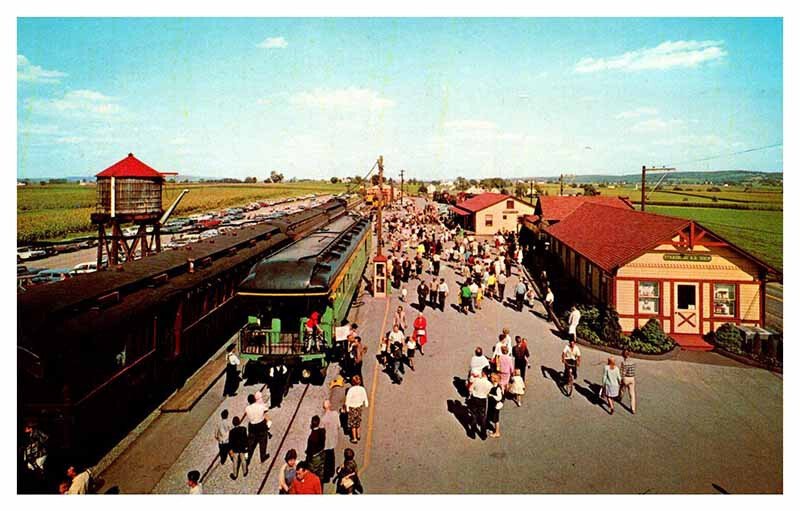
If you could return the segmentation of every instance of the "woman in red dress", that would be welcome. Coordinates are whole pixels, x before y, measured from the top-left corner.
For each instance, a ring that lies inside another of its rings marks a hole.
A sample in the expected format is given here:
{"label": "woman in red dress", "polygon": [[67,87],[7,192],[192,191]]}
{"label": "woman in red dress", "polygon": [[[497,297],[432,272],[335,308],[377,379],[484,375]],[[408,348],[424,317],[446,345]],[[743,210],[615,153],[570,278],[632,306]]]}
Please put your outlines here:
{"label": "woman in red dress", "polygon": [[421,355],[424,355],[424,346],[427,341],[427,321],[423,313],[420,313],[414,321],[413,324],[413,332],[412,337],[416,344]]}

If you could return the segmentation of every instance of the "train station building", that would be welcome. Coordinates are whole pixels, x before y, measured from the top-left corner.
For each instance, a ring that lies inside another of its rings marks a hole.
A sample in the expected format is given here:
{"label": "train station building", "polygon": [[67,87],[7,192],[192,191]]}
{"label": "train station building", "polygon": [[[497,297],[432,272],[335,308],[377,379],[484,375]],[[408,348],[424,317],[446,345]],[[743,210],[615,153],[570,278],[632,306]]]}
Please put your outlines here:
{"label": "train station building", "polygon": [[[741,325],[763,326],[765,318],[765,283],[769,275],[780,274],[774,268],[694,221],[642,212],[586,199],[570,213],[548,226],[542,226],[534,237],[559,261],[565,275],[577,283],[586,302],[613,305],[619,314],[621,327],[626,334],[653,318],[660,322],[662,329],[681,343],[698,342],[701,336],[726,323]],[[551,199],[575,199],[556,197],[541,202],[536,211],[559,208],[547,207]],[[526,228],[531,229],[531,218],[526,218]]]}
{"label": "train station building", "polygon": [[519,224],[519,218],[533,213],[534,209],[533,205],[516,197],[499,193],[483,193],[469,199],[459,202],[451,208],[457,223],[467,230],[473,232],[477,235],[493,235],[500,231],[516,231]]}

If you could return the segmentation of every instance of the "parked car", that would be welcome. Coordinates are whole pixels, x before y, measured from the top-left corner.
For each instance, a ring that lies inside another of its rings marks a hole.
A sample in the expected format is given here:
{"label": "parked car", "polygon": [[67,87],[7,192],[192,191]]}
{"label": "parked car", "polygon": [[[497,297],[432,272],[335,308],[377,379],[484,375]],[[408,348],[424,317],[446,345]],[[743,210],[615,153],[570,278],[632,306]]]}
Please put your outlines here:
{"label": "parked car", "polygon": [[206,219],[208,220],[203,220],[199,222],[200,227],[206,229],[211,229],[217,227],[221,224],[221,220],[217,219]]}
{"label": "parked car", "polygon": [[65,280],[71,277],[71,269],[65,268],[60,269],[49,269],[43,270],[35,275],[31,280],[32,282],[37,284],[55,282]]}
{"label": "parked car", "polygon": [[96,261],[90,261],[88,262],[80,263],[72,268],[72,273],[76,275],[79,274],[91,273],[97,271],[97,265]]}
{"label": "parked car", "polygon": [[79,249],[83,249],[96,247],[97,245],[97,240],[95,239],[90,239],[79,242],[78,245]]}
{"label": "parked car", "polygon": [[43,249],[36,248],[30,247],[20,247],[17,251],[17,259],[18,263],[25,260],[29,260],[43,257],[47,256],[47,251]]}
{"label": "parked car", "polygon": [[187,222],[183,220],[173,220],[166,223],[161,229],[162,233],[170,234],[179,232],[183,227],[187,225]]}
{"label": "parked car", "polygon": [[200,233],[199,239],[202,240],[208,239],[219,235],[219,231],[216,229],[209,229]]}
{"label": "parked car", "polygon": [[24,276],[30,276],[35,275],[45,269],[43,268],[36,268],[18,264],[17,267],[17,277]]}

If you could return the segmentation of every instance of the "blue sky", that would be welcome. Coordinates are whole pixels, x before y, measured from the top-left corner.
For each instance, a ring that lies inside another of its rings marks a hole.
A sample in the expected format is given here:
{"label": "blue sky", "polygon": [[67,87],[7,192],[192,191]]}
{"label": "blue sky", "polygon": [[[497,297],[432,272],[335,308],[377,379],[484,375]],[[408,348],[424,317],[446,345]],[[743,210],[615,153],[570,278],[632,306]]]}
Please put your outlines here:
{"label": "blue sky", "polygon": [[561,173],[634,173],[643,165],[675,165],[681,170],[743,169],[777,171],[783,168],[782,147],[699,161],[709,156],[724,155],[783,142],[782,25],[780,19],[280,19],[19,19],[18,23],[18,177],[93,175],[132,152],[156,169],[194,176],[266,177],[272,169],[298,178],[363,175],[382,153],[390,176],[405,168],[409,177],[421,178],[546,176]]}

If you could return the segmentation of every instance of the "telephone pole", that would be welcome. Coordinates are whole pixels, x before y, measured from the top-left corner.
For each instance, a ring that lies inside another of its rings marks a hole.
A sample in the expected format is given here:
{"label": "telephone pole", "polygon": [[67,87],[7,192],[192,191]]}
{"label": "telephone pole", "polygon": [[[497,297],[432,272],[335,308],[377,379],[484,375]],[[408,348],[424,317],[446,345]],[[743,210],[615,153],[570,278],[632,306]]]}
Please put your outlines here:
{"label": "telephone pole", "polygon": [[384,196],[383,191],[383,158],[381,154],[378,159],[378,168],[379,172],[378,177],[378,196],[377,227],[377,255],[382,256],[383,241],[382,236],[382,213]]}
{"label": "telephone pole", "polygon": [[650,171],[651,172],[667,172],[676,170],[676,168],[660,167],[650,167],[642,166],[641,194],[641,211],[645,211],[646,197],[646,172]]}
{"label": "telephone pole", "polygon": [[570,179],[574,179],[576,175],[572,174],[561,174],[560,177],[560,191],[559,195],[563,197],[564,187],[564,180],[565,178]]}
{"label": "telephone pole", "polygon": [[401,181],[400,186],[400,204],[402,208],[403,200],[403,194],[404,178],[404,174],[405,170],[401,169],[400,172]]}

